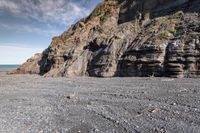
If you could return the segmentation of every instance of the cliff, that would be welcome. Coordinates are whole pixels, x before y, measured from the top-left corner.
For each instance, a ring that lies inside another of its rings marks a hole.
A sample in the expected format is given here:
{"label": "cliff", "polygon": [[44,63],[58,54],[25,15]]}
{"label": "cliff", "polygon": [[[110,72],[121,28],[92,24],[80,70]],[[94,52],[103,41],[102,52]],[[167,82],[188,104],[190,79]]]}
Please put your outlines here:
{"label": "cliff", "polygon": [[156,76],[179,77],[200,77],[200,9],[200,0],[105,0],[104,2],[100,3],[88,17],[81,20],[59,36],[53,38],[50,45],[44,52],[33,57],[25,62],[20,68],[10,73],[14,74],[23,73],[33,73],[48,76],[65,76],[63,77],[80,76],[111,77],[116,76]]}

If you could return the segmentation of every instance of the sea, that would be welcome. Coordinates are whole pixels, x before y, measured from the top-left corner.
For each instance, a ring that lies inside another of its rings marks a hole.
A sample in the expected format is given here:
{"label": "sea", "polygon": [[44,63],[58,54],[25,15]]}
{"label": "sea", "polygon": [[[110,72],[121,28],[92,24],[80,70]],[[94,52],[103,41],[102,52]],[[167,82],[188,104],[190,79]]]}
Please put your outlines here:
{"label": "sea", "polygon": [[21,65],[0,65],[0,72],[7,72],[15,69],[19,67]]}

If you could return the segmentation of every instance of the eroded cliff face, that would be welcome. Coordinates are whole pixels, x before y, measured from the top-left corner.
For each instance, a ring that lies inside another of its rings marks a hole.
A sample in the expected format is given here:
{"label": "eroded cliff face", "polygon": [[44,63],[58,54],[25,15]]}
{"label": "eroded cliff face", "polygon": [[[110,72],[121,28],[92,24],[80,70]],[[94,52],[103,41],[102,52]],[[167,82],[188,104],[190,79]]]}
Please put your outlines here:
{"label": "eroded cliff face", "polygon": [[79,76],[91,76],[102,77],[125,76],[157,76],[180,77],[200,77],[200,25],[200,0],[115,0],[105,0],[103,3],[99,4],[93,12],[86,18],[81,20],[61,35],[53,38],[52,42],[48,48],[41,54],[34,58],[30,59],[19,68],[11,73],[34,73],[46,76],[62,76],[66,77]]}

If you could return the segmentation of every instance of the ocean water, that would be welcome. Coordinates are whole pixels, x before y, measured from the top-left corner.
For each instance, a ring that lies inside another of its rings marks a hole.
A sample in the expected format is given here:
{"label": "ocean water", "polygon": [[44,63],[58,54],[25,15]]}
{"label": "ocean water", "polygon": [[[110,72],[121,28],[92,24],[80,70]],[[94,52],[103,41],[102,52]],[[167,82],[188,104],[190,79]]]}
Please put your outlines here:
{"label": "ocean water", "polygon": [[15,69],[19,67],[21,65],[0,65],[0,72],[7,72]]}

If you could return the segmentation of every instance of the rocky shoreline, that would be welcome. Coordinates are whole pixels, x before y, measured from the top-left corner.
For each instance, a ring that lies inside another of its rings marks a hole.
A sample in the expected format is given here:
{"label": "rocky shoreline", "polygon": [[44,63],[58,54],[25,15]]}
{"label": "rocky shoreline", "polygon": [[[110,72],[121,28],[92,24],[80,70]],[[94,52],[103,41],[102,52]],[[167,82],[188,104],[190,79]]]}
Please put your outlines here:
{"label": "rocky shoreline", "polygon": [[128,132],[137,133],[153,133],[157,132],[162,133],[168,132],[197,133],[200,131],[200,98],[199,96],[200,92],[199,88],[200,84],[198,79],[183,79],[161,78],[91,78],[87,77],[65,78],[46,78],[36,75],[7,75],[1,72],[0,77],[0,132],[24,132],[28,133],[37,132],[50,133],[48,132],[75,133],[79,132],[88,133],[124,133]]}

